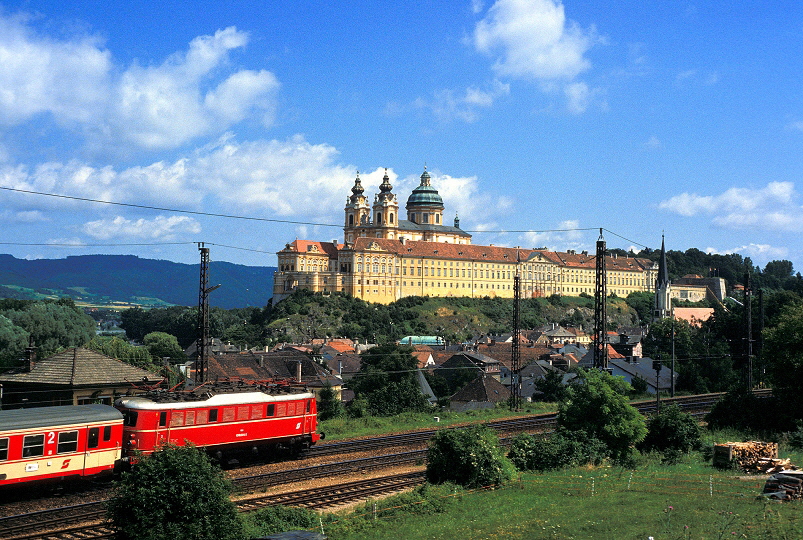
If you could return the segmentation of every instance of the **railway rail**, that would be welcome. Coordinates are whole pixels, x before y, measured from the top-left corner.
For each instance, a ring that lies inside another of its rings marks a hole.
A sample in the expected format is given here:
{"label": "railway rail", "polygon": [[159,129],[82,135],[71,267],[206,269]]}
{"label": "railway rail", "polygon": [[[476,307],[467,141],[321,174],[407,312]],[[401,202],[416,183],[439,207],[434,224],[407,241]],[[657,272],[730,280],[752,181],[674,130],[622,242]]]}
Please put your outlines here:
{"label": "railway rail", "polygon": [[[42,539],[113,538],[113,531],[103,522],[105,518],[104,501],[90,503],[0,518],[0,538],[12,538],[22,540]],[[286,494],[269,495],[239,502],[238,506],[242,512],[277,504],[324,508],[395,491],[423,482],[423,472],[419,472],[365,480],[310,490],[302,490]],[[423,463],[426,458],[426,449],[401,452],[237,478],[233,482],[243,491],[260,489],[315,478],[328,477],[415,463]],[[428,430],[416,432],[320,445],[321,451],[310,452],[310,456],[342,454],[399,447],[423,446],[437,430]],[[526,417],[495,421],[485,424],[501,433],[523,431],[551,431],[558,421],[556,412]],[[723,394],[708,394],[661,399],[662,404],[675,403],[690,414],[704,414]],[[653,413],[658,405],[653,400],[632,404],[643,414]],[[760,390],[755,393],[760,396],[771,396],[771,390]],[[70,527],[78,523],[94,523],[83,527]],[[37,531],[60,530],[57,534]],[[508,443],[509,439],[502,439],[502,444]]]}

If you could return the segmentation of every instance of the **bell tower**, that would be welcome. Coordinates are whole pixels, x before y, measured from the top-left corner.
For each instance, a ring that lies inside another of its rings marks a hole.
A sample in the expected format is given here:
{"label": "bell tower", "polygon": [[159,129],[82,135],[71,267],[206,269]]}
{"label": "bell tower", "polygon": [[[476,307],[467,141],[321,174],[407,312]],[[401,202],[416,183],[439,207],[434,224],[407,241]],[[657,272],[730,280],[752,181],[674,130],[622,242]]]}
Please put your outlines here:
{"label": "bell tower", "polygon": [[366,226],[370,223],[370,207],[364,194],[364,190],[359,176],[359,172],[357,172],[355,183],[351,190],[352,195],[347,198],[345,209],[344,238],[344,242],[348,244],[353,243],[360,233],[358,228]]}
{"label": "bell tower", "polygon": [[383,181],[379,187],[380,191],[375,197],[373,205],[373,229],[374,235],[378,238],[395,238],[398,227],[398,203],[396,195],[391,192],[393,187],[390,183],[386,167]]}

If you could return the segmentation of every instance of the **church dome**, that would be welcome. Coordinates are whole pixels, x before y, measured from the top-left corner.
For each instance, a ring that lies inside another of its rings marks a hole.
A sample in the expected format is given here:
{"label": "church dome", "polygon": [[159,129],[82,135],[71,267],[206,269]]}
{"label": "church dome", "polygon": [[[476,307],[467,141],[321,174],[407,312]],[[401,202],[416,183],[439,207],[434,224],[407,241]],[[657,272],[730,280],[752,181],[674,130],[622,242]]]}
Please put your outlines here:
{"label": "church dome", "polygon": [[413,190],[407,201],[407,207],[424,206],[436,206],[443,207],[443,201],[437,190],[430,185],[430,174],[425,170],[420,177],[421,181],[420,185]]}

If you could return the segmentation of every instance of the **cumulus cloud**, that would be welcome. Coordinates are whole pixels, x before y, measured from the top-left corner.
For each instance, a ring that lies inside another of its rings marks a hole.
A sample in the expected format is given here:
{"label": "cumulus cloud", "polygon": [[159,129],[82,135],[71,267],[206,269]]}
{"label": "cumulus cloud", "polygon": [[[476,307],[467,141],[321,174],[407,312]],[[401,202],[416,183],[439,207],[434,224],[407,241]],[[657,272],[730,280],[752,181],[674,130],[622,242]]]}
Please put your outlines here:
{"label": "cumulus cloud", "polygon": [[561,86],[570,112],[578,114],[586,111],[591,100],[598,91],[590,88],[586,83],[576,81],[577,77],[592,66],[586,56],[587,51],[599,40],[595,28],[583,29],[576,23],[566,18],[563,4],[554,0],[497,0],[488,10],[484,18],[476,24],[473,35],[473,44],[477,51],[495,58],[492,68],[498,77],[508,77],[538,82],[544,91],[553,92]]}
{"label": "cumulus cloud", "polygon": [[196,234],[201,232],[201,226],[195,219],[185,216],[158,216],[152,219],[142,219],[130,220],[120,215],[112,219],[105,219],[88,222],[82,227],[83,232],[95,239],[106,240],[117,238],[158,240],[171,240],[187,234]]}
{"label": "cumulus cloud", "polygon": [[727,228],[753,228],[788,231],[798,231],[803,230],[799,217],[801,206],[795,202],[797,195],[793,182],[772,182],[762,189],[740,188],[731,188],[721,194],[704,196],[693,193],[682,193],[660,203],[658,208],[688,217],[699,215],[711,215],[713,224]]}
{"label": "cumulus cloud", "polygon": [[[214,143],[200,149],[193,154],[170,163],[161,161],[146,165],[117,170],[111,167],[94,167],[74,159],[66,163],[50,162],[31,167],[21,165],[0,167],[0,184],[17,189],[132,204],[200,210],[204,201],[214,204],[215,211],[271,217],[295,215],[304,216],[320,216],[323,209],[342,208],[343,200],[354,181],[356,167],[336,163],[338,152],[334,147],[324,144],[311,144],[299,135],[283,141],[267,140],[239,142],[225,135]],[[99,208],[79,201],[59,198],[23,196],[4,193],[0,195],[7,205],[17,206],[17,210],[50,210],[58,208]],[[336,214],[329,211],[330,220]]]}
{"label": "cumulus cloud", "polygon": [[266,70],[254,71],[245,69],[227,73],[225,66],[231,51],[247,46],[248,34],[231,27],[216,31],[213,35],[199,36],[190,42],[187,51],[174,53],[158,65],[143,66],[136,62],[129,66],[115,64],[110,53],[97,37],[81,35],[58,39],[38,35],[23,15],[7,16],[0,14],[0,116],[0,125],[13,126],[32,120],[45,113],[59,125],[81,132],[96,146],[122,141],[147,149],[176,148],[198,136],[220,133],[253,113],[266,125],[273,123],[276,95],[280,85],[275,76]]}
{"label": "cumulus cloud", "polygon": [[586,32],[575,23],[567,20],[562,3],[551,0],[498,0],[488,11],[485,18],[477,23],[474,33],[474,45],[480,52],[498,55],[493,68],[498,74],[520,78],[545,79],[572,79],[590,67],[590,63],[584,56],[595,41],[595,32],[593,28]]}

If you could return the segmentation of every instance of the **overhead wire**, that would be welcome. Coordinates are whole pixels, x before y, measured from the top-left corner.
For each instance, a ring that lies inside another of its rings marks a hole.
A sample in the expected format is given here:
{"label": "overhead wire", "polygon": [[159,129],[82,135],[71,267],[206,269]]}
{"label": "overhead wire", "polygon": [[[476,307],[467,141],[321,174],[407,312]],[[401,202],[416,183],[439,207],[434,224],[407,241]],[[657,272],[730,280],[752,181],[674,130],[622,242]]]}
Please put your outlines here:
{"label": "overhead wire", "polygon": [[[5,186],[0,186],[0,190],[23,194],[44,196],[61,199],[133,208],[218,218],[312,226],[342,228],[341,224],[271,218],[233,214],[207,212],[198,210],[192,210],[104,200],[16,188]],[[596,230],[600,230],[600,227],[579,227],[575,228],[545,229],[504,229],[494,230],[482,229],[466,230],[465,232],[480,234],[514,234],[530,233],[541,234],[548,233],[581,232]],[[601,228],[613,235],[639,246],[647,248],[647,245],[626,238],[606,228]],[[138,243],[130,244],[113,244],[117,246],[134,245],[159,245],[161,244]],[[243,248],[218,244],[221,247],[235,249],[250,250],[247,248]],[[174,245],[194,242],[177,242],[175,243],[165,243],[162,245]],[[0,243],[0,245],[26,245],[24,244]],[[31,245],[62,245],[58,244],[27,244]],[[107,244],[91,244],[91,246],[104,246]],[[90,244],[80,244],[80,246],[90,246]],[[64,244],[70,246],[73,244]],[[252,250],[257,252],[261,250]]]}

